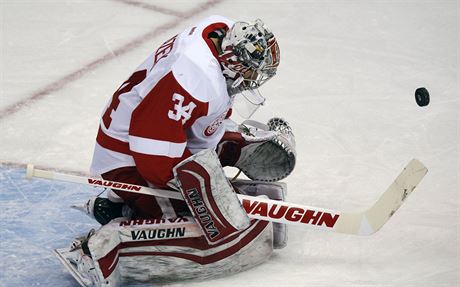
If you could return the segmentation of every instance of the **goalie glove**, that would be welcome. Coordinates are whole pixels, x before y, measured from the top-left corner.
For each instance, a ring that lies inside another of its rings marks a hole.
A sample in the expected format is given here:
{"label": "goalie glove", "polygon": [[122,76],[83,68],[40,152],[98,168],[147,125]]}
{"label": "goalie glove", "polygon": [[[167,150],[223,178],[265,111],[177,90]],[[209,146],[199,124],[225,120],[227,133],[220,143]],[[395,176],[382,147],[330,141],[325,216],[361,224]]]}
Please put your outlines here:
{"label": "goalie glove", "polygon": [[253,180],[268,181],[277,181],[283,179],[289,175],[294,168],[296,159],[295,144],[295,139],[292,130],[287,122],[280,118],[271,118],[266,125],[256,121],[245,121],[239,126],[237,130],[226,132],[218,145],[217,150],[222,166],[233,166],[238,168],[249,178]]}

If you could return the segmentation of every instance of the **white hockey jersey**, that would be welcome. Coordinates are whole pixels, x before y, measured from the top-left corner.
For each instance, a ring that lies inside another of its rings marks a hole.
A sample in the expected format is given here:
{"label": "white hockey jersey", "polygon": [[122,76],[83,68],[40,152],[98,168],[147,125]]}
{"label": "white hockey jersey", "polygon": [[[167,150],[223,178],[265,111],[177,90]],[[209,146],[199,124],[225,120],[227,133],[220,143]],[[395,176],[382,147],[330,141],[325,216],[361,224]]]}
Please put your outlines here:
{"label": "white hockey jersey", "polygon": [[91,168],[92,175],[99,175],[117,168],[129,166],[136,166],[141,175],[149,182],[159,187],[163,186],[173,177],[172,168],[178,163],[191,155],[204,149],[215,148],[224,133],[224,127],[220,124],[228,115],[232,105],[232,100],[227,91],[226,82],[217,59],[217,51],[208,34],[217,30],[228,30],[234,22],[220,16],[211,16],[168,40],[147,58],[113,95],[103,113],[98,133]]}

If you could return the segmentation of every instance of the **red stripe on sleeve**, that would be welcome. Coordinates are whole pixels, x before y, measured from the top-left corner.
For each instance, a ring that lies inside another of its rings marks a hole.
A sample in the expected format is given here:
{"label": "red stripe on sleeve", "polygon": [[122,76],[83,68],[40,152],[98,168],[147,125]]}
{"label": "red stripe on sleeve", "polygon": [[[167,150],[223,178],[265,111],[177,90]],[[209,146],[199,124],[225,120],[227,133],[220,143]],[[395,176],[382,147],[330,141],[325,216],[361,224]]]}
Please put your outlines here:
{"label": "red stripe on sleeve", "polygon": [[173,167],[183,160],[192,155],[188,149],[185,149],[184,153],[181,158],[171,158],[164,156],[157,156],[141,154],[132,152],[132,156],[134,157],[136,164],[137,169],[146,180],[152,183],[158,187],[163,188],[167,187],[167,182],[173,178],[173,173],[172,171]]}
{"label": "red stripe on sleeve", "polygon": [[109,136],[104,133],[101,127],[99,127],[99,128],[96,140],[98,144],[107,149],[121,153],[130,155],[131,153],[129,147],[129,143],[118,140]]}

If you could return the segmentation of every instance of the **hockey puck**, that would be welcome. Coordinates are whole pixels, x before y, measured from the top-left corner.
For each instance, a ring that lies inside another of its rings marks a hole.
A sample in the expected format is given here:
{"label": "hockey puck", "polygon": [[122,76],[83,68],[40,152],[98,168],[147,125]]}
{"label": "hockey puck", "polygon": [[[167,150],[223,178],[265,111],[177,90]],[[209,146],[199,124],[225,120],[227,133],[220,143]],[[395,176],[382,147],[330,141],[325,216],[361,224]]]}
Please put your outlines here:
{"label": "hockey puck", "polygon": [[415,99],[417,104],[422,107],[428,105],[430,101],[430,98],[429,93],[426,88],[422,87],[418,88],[417,88],[415,92]]}

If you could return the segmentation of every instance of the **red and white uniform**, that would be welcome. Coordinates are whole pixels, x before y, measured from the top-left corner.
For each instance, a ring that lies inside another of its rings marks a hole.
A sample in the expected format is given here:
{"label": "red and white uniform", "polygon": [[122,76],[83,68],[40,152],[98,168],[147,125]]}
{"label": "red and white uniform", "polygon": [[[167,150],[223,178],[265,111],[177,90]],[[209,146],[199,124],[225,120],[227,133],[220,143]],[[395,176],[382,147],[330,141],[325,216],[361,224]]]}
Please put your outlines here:
{"label": "red and white uniform", "polygon": [[[273,250],[273,228],[269,222],[249,219],[220,166],[217,155],[208,149],[215,149],[226,131],[222,123],[229,115],[233,100],[227,92],[227,85],[221,69],[216,48],[208,36],[211,32],[224,33],[235,23],[220,16],[211,16],[168,40],[146,59],[113,95],[106,107],[100,123],[91,168],[92,175],[100,175],[105,179],[134,184],[164,187],[173,177],[173,169],[176,165],[177,180],[184,189],[180,189],[190,206],[190,210],[186,202],[114,190],[131,208],[134,214],[127,222],[116,219],[103,226],[89,238],[88,245],[94,265],[94,273],[105,286],[118,286],[124,280],[150,282],[174,279],[204,278],[241,271],[268,260]],[[254,186],[250,183],[250,188],[254,193]]]}
{"label": "red and white uniform", "polygon": [[136,167],[141,176],[151,185],[162,187],[173,177],[172,168],[185,158],[204,149],[215,148],[224,133],[222,122],[228,115],[232,105],[232,98],[228,95],[226,82],[221,70],[215,47],[208,37],[209,33],[218,29],[228,30],[234,22],[220,16],[211,16],[165,42],[142,63],[125,83],[116,91],[106,107],[99,128],[91,169],[92,175],[98,175],[124,167]]}

